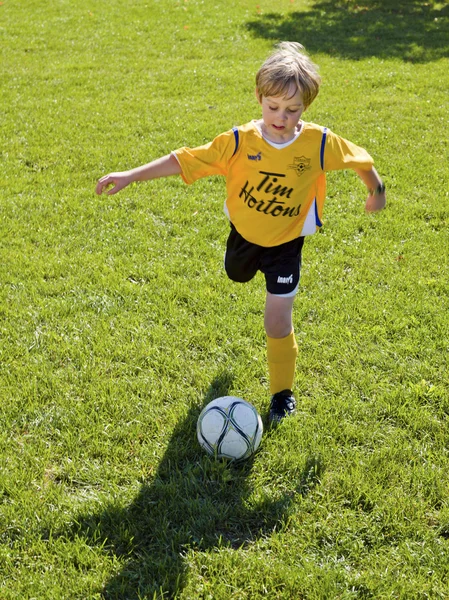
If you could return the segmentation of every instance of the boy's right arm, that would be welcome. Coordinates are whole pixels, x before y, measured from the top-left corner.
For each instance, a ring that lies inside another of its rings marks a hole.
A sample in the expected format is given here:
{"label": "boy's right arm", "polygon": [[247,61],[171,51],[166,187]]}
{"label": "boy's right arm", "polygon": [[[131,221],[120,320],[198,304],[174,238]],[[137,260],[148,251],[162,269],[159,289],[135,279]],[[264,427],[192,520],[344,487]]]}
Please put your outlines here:
{"label": "boy's right arm", "polygon": [[104,191],[108,195],[115,194],[133,182],[141,181],[145,181],[158,178],[181,174],[181,168],[176,158],[170,154],[142,166],[127,171],[111,173],[99,179],[96,186],[96,193],[101,195]]}

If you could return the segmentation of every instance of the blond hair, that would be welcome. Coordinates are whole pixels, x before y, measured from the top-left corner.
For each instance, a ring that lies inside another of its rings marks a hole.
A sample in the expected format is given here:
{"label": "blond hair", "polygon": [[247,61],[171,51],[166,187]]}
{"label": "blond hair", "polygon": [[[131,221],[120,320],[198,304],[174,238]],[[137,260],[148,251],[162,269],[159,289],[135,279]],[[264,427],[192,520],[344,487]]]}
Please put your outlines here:
{"label": "blond hair", "polygon": [[256,83],[257,91],[260,101],[263,97],[273,97],[286,96],[292,84],[301,92],[305,109],[311,104],[318,94],[321,78],[318,73],[318,68],[307,55],[303,46],[297,42],[282,42],[276,45],[276,49],[267,59],[256,74]]}

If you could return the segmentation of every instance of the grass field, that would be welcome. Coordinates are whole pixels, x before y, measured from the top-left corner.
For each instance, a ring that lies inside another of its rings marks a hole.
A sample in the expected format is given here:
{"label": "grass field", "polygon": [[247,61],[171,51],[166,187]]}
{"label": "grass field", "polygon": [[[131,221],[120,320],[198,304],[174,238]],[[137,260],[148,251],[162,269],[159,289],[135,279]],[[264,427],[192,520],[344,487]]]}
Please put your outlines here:
{"label": "grass field", "polygon": [[[229,0],[35,1],[0,1],[1,122],[0,126],[0,599],[308,599],[445,599],[449,593],[449,266],[448,124],[449,10],[448,2],[397,1]],[[321,68],[323,88],[305,116],[368,149],[387,186],[388,209],[374,216],[363,213],[364,187],[352,171],[330,174],[324,228],[304,245],[301,291],[296,298],[294,320],[300,349],[295,392],[299,414],[264,436],[255,459],[238,468],[211,461],[199,448],[194,434],[197,415],[208,399],[228,393],[249,399],[266,419],[269,398],[263,325],[264,283],[261,275],[245,287],[228,281],[221,266],[228,227],[222,211],[225,183],[216,177],[186,187],[178,177],[135,186],[114,197],[94,196],[95,182],[102,174],[142,164],[183,145],[197,146],[237,124],[260,117],[254,94],[254,74],[276,41],[292,38],[303,43]]]}

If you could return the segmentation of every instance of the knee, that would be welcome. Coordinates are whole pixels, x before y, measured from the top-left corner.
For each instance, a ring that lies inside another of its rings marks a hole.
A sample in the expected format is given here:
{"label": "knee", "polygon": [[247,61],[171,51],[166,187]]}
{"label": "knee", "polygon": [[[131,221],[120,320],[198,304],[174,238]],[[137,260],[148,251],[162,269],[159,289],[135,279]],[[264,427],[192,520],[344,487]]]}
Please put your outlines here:
{"label": "knee", "polygon": [[225,259],[225,270],[227,275],[232,281],[240,283],[246,283],[250,281],[254,277],[255,273],[247,270],[244,270],[239,264],[234,261],[229,261]]}
{"label": "knee", "polygon": [[287,336],[292,332],[293,328],[292,310],[293,308],[294,297],[287,297],[277,296],[267,293],[265,312],[264,319],[265,330],[268,336],[274,338],[282,338]]}
{"label": "knee", "polygon": [[283,338],[288,336],[292,332],[293,328],[292,320],[290,315],[276,314],[265,314],[264,324],[266,333],[268,337],[275,338]]}
{"label": "knee", "polygon": [[252,278],[250,275],[248,278],[248,276],[244,274],[237,270],[232,270],[226,269],[226,271],[228,278],[235,282],[240,283],[245,283],[249,282]]}

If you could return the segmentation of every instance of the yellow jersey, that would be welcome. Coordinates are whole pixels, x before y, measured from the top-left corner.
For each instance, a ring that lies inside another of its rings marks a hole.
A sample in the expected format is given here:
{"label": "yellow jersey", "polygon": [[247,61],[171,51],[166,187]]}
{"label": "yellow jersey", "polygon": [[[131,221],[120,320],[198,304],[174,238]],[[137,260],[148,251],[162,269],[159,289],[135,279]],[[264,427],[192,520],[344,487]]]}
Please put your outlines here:
{"label": "yellow jersey", "polygon": [[264,139],[254,120],[221,134],[208,144],[193,149],[185,147],[178,149],[174,153],[181,167],[183,180],[189,184],[200,178],[213,175],[222,175],[226,177],[226,190],[225,211],[238,232],[249,242],[266,247],[272,247],[292,240],[304,234],[305,224],[313,210],[315,219],[313,230],[317,230],[321,225],[326,189],[325,171],[351,168],[370,169],[374,161],[364,149],[322,127],[312,123],[302,122],[299,135],[290,143],[275,147]]}

